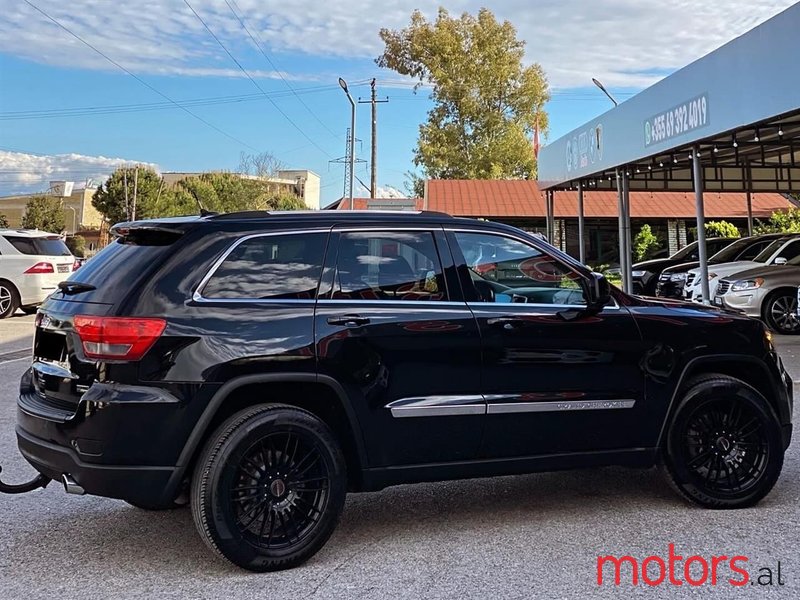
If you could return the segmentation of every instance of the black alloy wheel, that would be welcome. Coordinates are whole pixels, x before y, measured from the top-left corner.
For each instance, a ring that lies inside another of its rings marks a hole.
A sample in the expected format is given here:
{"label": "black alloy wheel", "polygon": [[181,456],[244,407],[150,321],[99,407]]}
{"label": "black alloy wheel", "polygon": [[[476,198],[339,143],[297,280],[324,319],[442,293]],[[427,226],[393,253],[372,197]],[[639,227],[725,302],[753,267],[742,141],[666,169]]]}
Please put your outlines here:
{"label": "black alloy wheel", "polygon": [[790,335],[800,333],[800,319],[797,314],[797,296],[793,293],[779,293],[768,298],[764,311],[766,320],[769,327],[778,333]]}
{"label": "black alloy wheel", "polygon": [[665,462],[673,483],[681,494],[696,503],[713,508],[734,508],[754,505],[771,490],[781,470],[784,452],[777,417],[765,399],[755,390],[743,382],[723,375],[705,377],[691,387],[677,411],[669,432]]}
{"label": "black alloy wheel", "polygon": [[326,424],[310,413],[297,408],[279,405],[262,405],[237,414],[226,422],[210,440],[203,457],[198,463],[192,485],[192,507],[197,527],[207,544],[235,564],[252,571],[266,571],[290,568],[305,561],[322,547],[334,530],[343,506],[346,488],[346,476],[344,460],[335,437]]}

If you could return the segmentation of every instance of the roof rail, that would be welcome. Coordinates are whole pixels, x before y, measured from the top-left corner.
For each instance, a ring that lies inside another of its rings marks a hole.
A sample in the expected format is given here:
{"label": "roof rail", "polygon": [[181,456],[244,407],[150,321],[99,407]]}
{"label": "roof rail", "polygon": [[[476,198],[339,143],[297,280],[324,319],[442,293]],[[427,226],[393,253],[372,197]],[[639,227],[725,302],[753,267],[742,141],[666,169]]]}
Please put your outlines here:
{"label": "roof rail", "polygon": [[280,216],[304,215],[321,217],[338,218],[348,215],[358,215],[362,216],[387,214],[394,215],[412,215],[433,216],[443,218],[454,218],[445,212],[431,211],[384,210],[343,210],[335,211],[313,210],[281,211],[274,211],[255,210],[251,211],[244,211],[214,214],[204,217],[209,220],[267,219],[269,217]]}

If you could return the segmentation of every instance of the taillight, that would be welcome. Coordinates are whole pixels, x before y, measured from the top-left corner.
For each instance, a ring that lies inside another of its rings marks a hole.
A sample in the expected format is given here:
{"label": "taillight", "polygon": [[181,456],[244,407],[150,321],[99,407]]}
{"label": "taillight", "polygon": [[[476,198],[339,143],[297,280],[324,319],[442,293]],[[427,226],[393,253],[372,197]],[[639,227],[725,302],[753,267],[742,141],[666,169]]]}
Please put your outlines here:
{"label": "taillight", "polygon": [[47,262],[39,262],[23,272],[26,274],[45,274],[54,273],[55,270],[52,264]]}
{"label": "taillight", "polygon": [[84,354],[89,358],[103,360],[132,361],[141,359],[153,345],[163,332],[166,326],[166,321],[158,318],[135,318],[86,316],[80,315],[73,318],[73,326],[82,343]]}

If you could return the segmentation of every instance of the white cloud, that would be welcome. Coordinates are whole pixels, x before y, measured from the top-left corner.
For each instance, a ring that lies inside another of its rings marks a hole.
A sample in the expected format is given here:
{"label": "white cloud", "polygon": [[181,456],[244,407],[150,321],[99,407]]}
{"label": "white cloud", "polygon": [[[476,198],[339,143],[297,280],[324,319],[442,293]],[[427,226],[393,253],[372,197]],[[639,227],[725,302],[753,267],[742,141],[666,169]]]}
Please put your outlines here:
{"label": "white cloud", "polygon": [[[794,3],[790,0],[603,0],[506,0],[491,7],[499,17],[511,20],[527,43],[527,59],[542,63],[554,88],[585,87],[593,76],[602,79],[607,86],[644,87],[742,33]],[[120,2],[113,0],[33,0],[37,5],[124,66],[140,74],[213,75],[238,76],[242,75],[183,2],[151,0]],[[286,52],[325,57],[375,57],[381,50],[380,27],[397,28],[407,25],[411,11],[420,4],[418,0],[363,0],[356,2],[309,0],[235,0],[250,29],[258,33],[280,66]],[[0,51],[57,66],[110,70],[115,68],[23,2],[13,2],[0,12]],[[224,1],[218,0],[193,0],[191,4],[237,57],[249,54],[254,62],[248,68],[263,68],[267,64],[253,52],[252,44]],[[484,0],[451,0],[446,4],[453,14],[478,11]],[[433,17],[437,3],[424,3],[426,13]],[[276,72],[266,69],[259,76],[274,77]],[[313,77],[317,74],[299,74],[299,78]]]}
{"label": "white cloud", "polygon": [[118,166],[139,164],[148,166],[158,170],[158,166],[152,163],[100,156],[89,156],[78,154],[38,155],[0,150],[0,195],[46,191],[49,187],[51,181],[61,180],[74,181],[77,187],[83,187],[88,180],[92,180],[91,185],[96,185],[104,181]]}

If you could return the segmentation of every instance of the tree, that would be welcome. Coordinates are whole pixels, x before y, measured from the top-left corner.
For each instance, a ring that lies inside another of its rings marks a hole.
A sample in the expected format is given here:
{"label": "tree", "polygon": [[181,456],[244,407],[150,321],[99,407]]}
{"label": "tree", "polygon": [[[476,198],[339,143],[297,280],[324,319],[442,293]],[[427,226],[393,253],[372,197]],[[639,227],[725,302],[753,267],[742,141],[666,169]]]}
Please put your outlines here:
{"label": "tree", "polygon": [[644,224],[636,235],[633,240],[633,252],[635,261],[640,261],[646,257],[650,252],[656,249],[660,246],[660,242],[656,235],[653,233],[649,224]]}
{"label": "tree", "polygon": [[738,238],[742,235],[736,226],[729,222],[723,220],[721,221],[710,221],[705,223],[705,227],[706,235],[710,237],[733,238]]}
{"label": "tree", "polygon": [[0,214],[0,228],[9,228],[9,223],[5,214],[1,213]]}
{"label": "tree", "polygon": [[[145,219],[158,216],[156,206],[163,200],[159,196],[170,196],[169,191],[164,189],[163,179],[151,167],[141,166],[135,167],[119,167],[105,183],[101,185],[93,195],[92,202],[93,206],[112,224],[133,219]],[[135,215],[133,214],[134,208],[134,193],[135,191]]]}
{"label": "tree", "polygon": [[74,256],[79,257],[85,257],[85,244],[86,242],[84,237],[80,235],[74,235],[66,237],[65,242],[66,245]]}
{"label": "tree", "polygon": [[54,233],[61,233],[65,227],[65,212],[62,200],[56,197],[40,195],[32,197],[26,205],[25,213],[21,222],[22,227],[28,229],[36,229],[47,232]]}
{"label": "tree", "polygon": [[268,152],[263,152],[256,154],[248,154],[241,151],[238,173],[254,176],[268,178],[276,177],[278,172],[286,167],[284,164],[272,154]]}
{"label": "tree", "polygon": [[277,183],[243,177],[236,173],[203,173],[205,174],[180,181],[173,195],[166,204],[158,206],[159,214],[163,215],[196,213],[201,205],[206,210],[216,212],[232,212],[250,210],[297,210],[306,208],[303,200],[282,190],[281,185]]}
{"label": "tree", "polygon": [[782,210],[774,211],[766,223],[758,220],[753,233],[757,235],[769,233],[800,233],[800,208],[792,208]]}
{"label": "tree", "polygon": [[380,35],[385,44],[384,53],[375,60],[378,65],[419,80],[415,90],[426,83],[431,85],[434,106],[420,129],[414,160],[425,178],[532,178],[536,177],[536,166],[529,136],[537,125],[542,132],[547,130],[547,116],[542,107],[549,98],[547,82],[542,68],[537,64],[523,67],[524,43],[516,38],[516,29],[507,21],[499,24],[490,10],[481,9],[476,16],[465,13],[459,18],[451,17],[447,10],[440,8],[436,21],[428,22],[419,10],[412,12],[410,26],[401,30],[381,29]]}

